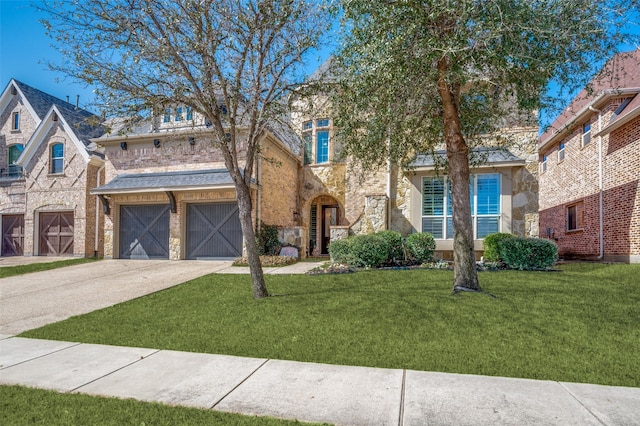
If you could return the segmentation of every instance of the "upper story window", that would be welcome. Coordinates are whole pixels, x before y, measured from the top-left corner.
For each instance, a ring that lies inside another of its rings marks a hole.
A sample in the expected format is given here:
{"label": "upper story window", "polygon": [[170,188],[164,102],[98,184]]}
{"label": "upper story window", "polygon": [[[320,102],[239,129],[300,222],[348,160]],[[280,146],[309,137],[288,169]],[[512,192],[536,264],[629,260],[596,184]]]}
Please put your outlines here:
{"label": "upper story window", "polygon": [[543,173],[546,172],[547,168],[547,156],[545,155],[543,155],[542,162],[542,171]]}
{"label": "upper story window", "polygon": [[559,145],[558,154],[558,162],[560,162],[564,160],[565,156],[565,145],[564,143],[560,143]]}
{"label": "upper story window", "polygon": [[51,146],[50,153],[50,174],[58,174],[63,173],[64,167],[64,145],[61,143],[56,143]]}
{"label": "upper story window", "polygon": [[330,120],[326,118],[314,120],[305,121],[302,126],[302,135],[304,143],[304,165],[313,163],[320,164],[329,162],[330,128]]}
{"label": "upper story window", "polygon": [[[454,232],[453,228],[451,187],[449,177],[438,177],[432,176],[422,178],[422,231],[431,233],[437,239],[453,239]],[[481,174],[470,177],[470,199],[475,239],[481,239],[490,233],[500,232],[501,207],[500,185],[501,186],[500,174]]]}
{"label": "upper story window", "polygon": [[581,143],[582,147],[583,147],[589,144],[591,140],[591,124],[586,122],[583,126],[582,133],[582,138]]}
{"label": "upper story window", "polygon": [[166,108],[164,113],[163,120],[164,123],[169,123],[171,119],[171,110],[170,108]]}
{"label": "upper story window", "polygon": [[174,121],[178,122],[183,120],[183,115],[182,117],[183,112],[183,108],[181,107],[177,107],[175,110],[175,116]]}
{"label": "upper story window", "polygon": [[186,109],[186,120],[193,120],[193,112],[191,107],[187,106]]}
{"label": "upper story window", "polygon": [[22,173],[22,167],[16,164],[17,160],[25,147],[21,144],[15,144],[17,145],[12,145],[8,147],[8,154],[9,176],[12,177],[19,177]]}
{"label": "upper story window", "polygon": [[11,130],[19,130],[20,128],[20,113],[18,112],[13,112],[12,116],[11,125]]}

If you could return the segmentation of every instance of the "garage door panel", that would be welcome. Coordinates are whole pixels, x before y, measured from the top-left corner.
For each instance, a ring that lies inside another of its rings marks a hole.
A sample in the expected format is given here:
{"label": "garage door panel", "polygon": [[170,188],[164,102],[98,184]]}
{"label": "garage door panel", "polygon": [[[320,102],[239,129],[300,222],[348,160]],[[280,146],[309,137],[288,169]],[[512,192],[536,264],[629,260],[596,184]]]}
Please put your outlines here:
{"label": "garage door panel", "polygon": [[168,205],[135,205],[133,206],[120,206],[120,249],[119,257],[131,259],[169,259],[169,225],[170,213]]}
{"label": "garage door panel", "polygon": [[242,233],[239,218],[237,203],[214,203],[210,204],[190,204],[187,209],[187,259],[225,257],[239,257],[242,253]]}
{"label": "garage door panel", "polygon": [[74,212],[53,212],[49,213],[39,213],[39,255],[48,256],[58,256],[73,255],[74,231]]}
{"label": "garage door panel", "polygon": [[2,235],[1,256],[23,256],[24,230],[24,215],[2,215]]}

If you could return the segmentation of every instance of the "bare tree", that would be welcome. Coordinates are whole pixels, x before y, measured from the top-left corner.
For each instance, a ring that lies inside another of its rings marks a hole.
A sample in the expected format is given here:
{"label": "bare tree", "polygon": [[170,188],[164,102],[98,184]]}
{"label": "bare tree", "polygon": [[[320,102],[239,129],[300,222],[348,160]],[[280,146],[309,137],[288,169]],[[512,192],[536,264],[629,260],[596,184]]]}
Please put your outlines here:
{"label": "bare tree", "polygon": [[[260,137],[270,123],[283,117],[287,94],[301,76],[300,68],[307,53],[317,46],[329,23],[326,17],[328,4],[321,0],[83,0],[46,2],[41,8],[48,13],[44,25],[67,61],[50,66],[97,88],[96,92],[108,115],[125,117],[140,116],[167,105],[182,104],[201,114],[211,123],[215,144],[221,151],[236,188],[242,232],[251,271],[254,298],[268,297],[261,265],[251,216],[252,206],[250,188]],[[246,157],[239,155],[239,149],[246,152]]]}

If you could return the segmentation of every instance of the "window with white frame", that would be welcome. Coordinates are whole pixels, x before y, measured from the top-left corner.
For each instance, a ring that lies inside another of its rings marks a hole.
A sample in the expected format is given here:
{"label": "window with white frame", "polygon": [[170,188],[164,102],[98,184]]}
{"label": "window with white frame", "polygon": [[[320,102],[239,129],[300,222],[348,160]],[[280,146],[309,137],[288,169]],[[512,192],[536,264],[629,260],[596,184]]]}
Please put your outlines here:
{"label": "window with white frame", "polygon": [[182,117],[183,112],[183,108],[181,107],[177,107],[175,110],[175,114],[174,121],[178,122],[183,120],[183,115]]}
{"label": "window with white frame", "polygon": [[163,120],[164,123],[169,123],[171,119],[171,110],[170,108],[166,108],[164,113]]}
{"label": "window with white frame", "polygon": [[558,153],[558,162],[560,162],[564,160],[565,158],[565,143],[561,143],[559,144]]}
{"label": "window with white frame", "polygon": [[[437,239],[453,239],[452,202],[450,180],[445,176],[431,176],[422,178],[422,231],[431,233]],[[486,235],[500,231],[501,205],[500,189],[501,185],[500,174],[479,174],[471,177],[470,184],[470,199],[473,223],[474,239],[483,239]]]}
{"label": "window with white frame", "polygon": [[543,155],[542,162],[542,172],[546,172],[547,168],[547,156],[545,155]]}
{"label": "window with white frame", "polygon": [[582,131],[582,139],[581,143],[583,147],[589,144],[591,140],[591,124],[586,122],[583,126]]}
{"label": "window with white frame", "polygon": [[329,119],[317,119],[316,122],[316,163],[325,163],[329,161]]}
{"label": "window with white frame", "polygon": [[64,145],[61,143],[56,143],[51,145],[50,152],[50,174],[58,174],[63,173],[64,169]]}
{"label": "window with white frame", "polygon": [[13,112],[12,116],[11,125],[11,130],[19,130],[20,128],[20,113],[18,112]]}
{"label": "window with white frame", "polygon": [[187,106],[186,109],[186,120],[191,121],[189,120],[193,120],[193,111],[191,107],[189,106]]}

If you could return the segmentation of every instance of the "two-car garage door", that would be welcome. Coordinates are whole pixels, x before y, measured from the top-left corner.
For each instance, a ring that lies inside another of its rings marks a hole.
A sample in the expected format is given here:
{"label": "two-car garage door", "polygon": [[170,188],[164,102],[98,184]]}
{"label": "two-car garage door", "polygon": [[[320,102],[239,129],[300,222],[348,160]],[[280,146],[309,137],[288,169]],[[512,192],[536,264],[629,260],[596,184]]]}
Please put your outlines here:
{"label": "two-car garage door", "polygon": [[[187,204],[186,210],[185,256],[187,259],[232,257],[240,256],[242,251],[242,236],[236,203],[212,203],[208,204]],[[120,207],[119,257],[133,259],[169,259],[170,205],[124,205]]]}

